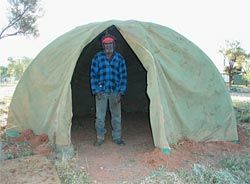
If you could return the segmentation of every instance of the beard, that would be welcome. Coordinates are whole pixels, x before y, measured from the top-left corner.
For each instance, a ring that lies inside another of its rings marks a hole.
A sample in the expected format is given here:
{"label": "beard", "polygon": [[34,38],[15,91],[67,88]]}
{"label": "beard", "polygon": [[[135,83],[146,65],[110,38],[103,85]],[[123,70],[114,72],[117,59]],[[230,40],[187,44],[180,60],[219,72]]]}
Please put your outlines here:
{"label": "beard", "polygon": [[114,52],[114,48],[109,48],[104,50],[106,54],[112,54]]}

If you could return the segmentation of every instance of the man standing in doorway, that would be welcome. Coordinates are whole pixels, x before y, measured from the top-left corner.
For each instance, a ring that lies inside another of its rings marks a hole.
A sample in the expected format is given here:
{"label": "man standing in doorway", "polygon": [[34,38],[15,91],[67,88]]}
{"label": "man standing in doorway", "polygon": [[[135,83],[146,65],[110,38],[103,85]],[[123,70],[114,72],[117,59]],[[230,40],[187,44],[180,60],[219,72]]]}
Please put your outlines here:
{"label": "man standing in doorway", "polygon": [[96,107],[96,115],[95,126],[97,135],[97,139],[94,145],[99,146],[104,143],[105,134],[107,131],[105,127],[105,119],[107,107],[108,103],[111,114],[112,136],[114,142],[118,145],[126,145],[122,139],[121,113],[121,96],[125,95],[127,82],[127,74],[125,61],[121,55],[121,54],[115,51],[115,37],[111,35],[107,34],[101,39],[101,42],[104,50],[97,53],[92,60],[90,76],[91,80],[91,87],[92,93],[95,97]]}

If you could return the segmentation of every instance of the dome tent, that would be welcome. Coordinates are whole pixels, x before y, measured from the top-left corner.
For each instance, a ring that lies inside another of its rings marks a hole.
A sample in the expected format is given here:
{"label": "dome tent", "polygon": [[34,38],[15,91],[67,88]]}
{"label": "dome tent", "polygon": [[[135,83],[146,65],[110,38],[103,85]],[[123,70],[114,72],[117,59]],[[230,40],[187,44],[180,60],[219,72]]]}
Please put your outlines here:
{"label": "dome tent", "polygon": [[[93,100],[90,95],[88,74],[91,58],[100,48],[98,44],[99,39],[107,30],[117,37],[117,50],[125,55],[128,73],[128,90],[124,101],[123,108],[134,111],[145,107],[147,97],[138,100],[139,95],[136,90],[145,87],[149,101],[150,123],[155,146],[167,151],[170,145],[185,137],[198,141],[216,141],[220,140],[227,141],[238,140],[235,117],[231,99],[220,74],[212,62],[198,47],[181,35],[166,27],[157,24],[135,21],[110,21],[95,23],[77,27],[57,38],[40,52],[27,69],[16,87],[10,106],[8,118],[8,126],[21,130],[30,128],[36,133],[48,133],[50,140],[54,141],[57,147],[71,147],[71,133],[72,117],[83,116],[93,108]],[[83,90],[81,98],[83,102],[78,107],[77,86]],[[137,63],[138,59],[143,67]],[[83,82],[80,87],[79,81]],[[132,107],[130,102],[134,102]]]}

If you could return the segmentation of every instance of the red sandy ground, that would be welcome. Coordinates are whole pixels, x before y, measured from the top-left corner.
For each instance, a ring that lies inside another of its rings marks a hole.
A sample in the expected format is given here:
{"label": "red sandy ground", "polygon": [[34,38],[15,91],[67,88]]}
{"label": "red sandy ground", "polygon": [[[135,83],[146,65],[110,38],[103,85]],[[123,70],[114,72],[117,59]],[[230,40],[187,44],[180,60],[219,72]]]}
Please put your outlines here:
{"label": "red sandy ground", "polygon": [[34,155],[36,156],[31,156],[14,159],[3,161],[5,162],[0,162],[0,183],[3,184],[55,184],[59,184],[61,183],[56,170],[54,166],[52,164],[46,157],[38,155]]}
{"label": "red sandy ground", "polygon": [[147,114],[143,113],[130,113],[128,114],[123,114],[123,137],[126,143],[126,146],[120,147],[113,143],[111,136],[110,118],[107,116],[106,124],[108,131],[104,144],[99,147],[94,147],[93,144],[95,140],[94,116],[88,117],[81,122],[82,126],[81,127],[74,125],[72,128],[72,141],[77,150],[76,160],[78,165],[85,168],[90,175],[91,180],[100,183],[110,184],[115,183],[119,183],[124,181],[133,182],[149,174],[150,171],[162,165],[167,167],[170,172],[177,169],[190,169],[194,163],[202,163],[208,165],[212,165],[216,167],[219,160],[228,155],[234,155],[243,154],[249,150],[250,146],[249,136],[240,128],[238,128],[240,144],[236,144],[229,142],[217,142],[199,143],[189,140],[182,140],[173,148],[169,156],[163,155],[159,149],[154,148],[150,127]]}

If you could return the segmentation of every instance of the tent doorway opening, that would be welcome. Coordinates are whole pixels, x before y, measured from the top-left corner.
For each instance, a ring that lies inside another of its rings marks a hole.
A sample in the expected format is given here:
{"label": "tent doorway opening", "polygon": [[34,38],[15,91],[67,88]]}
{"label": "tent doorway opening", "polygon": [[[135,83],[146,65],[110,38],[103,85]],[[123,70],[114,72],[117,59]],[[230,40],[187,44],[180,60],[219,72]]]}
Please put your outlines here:
{"label": "tent doorway opening", "polygon": [[[73,117],[72,120],[71,139],[74,145],[78,145],[78,141],[84,142],[87,144],[93,144],[96,138],[95,125],[95,102],[94,98],[91,94],[90,81],[90,73],[91,61],[95,54],[102,49],[100,42],[101,38],[107,31],[116,37],[116,51],[120,53],[125,58],[127,69],[127,90],[126,94],[122,99],[122,131],[123,137],[127,144],[135,144],[141,145],[146,144],[147,148],[153,149],[154,147],[152,134],[149,117],[149,100],[146,93],[147,85],[147,73],[139,59],[115,26],[113,25],[108,28],[101,33],[85,47],[79,57],[71,80]],[[112,142],[110,117],[109,110],[106,116],[106,123],[107,133],[105,137],[105,140]],[[135,139],[138,140],[136,144]]]}

